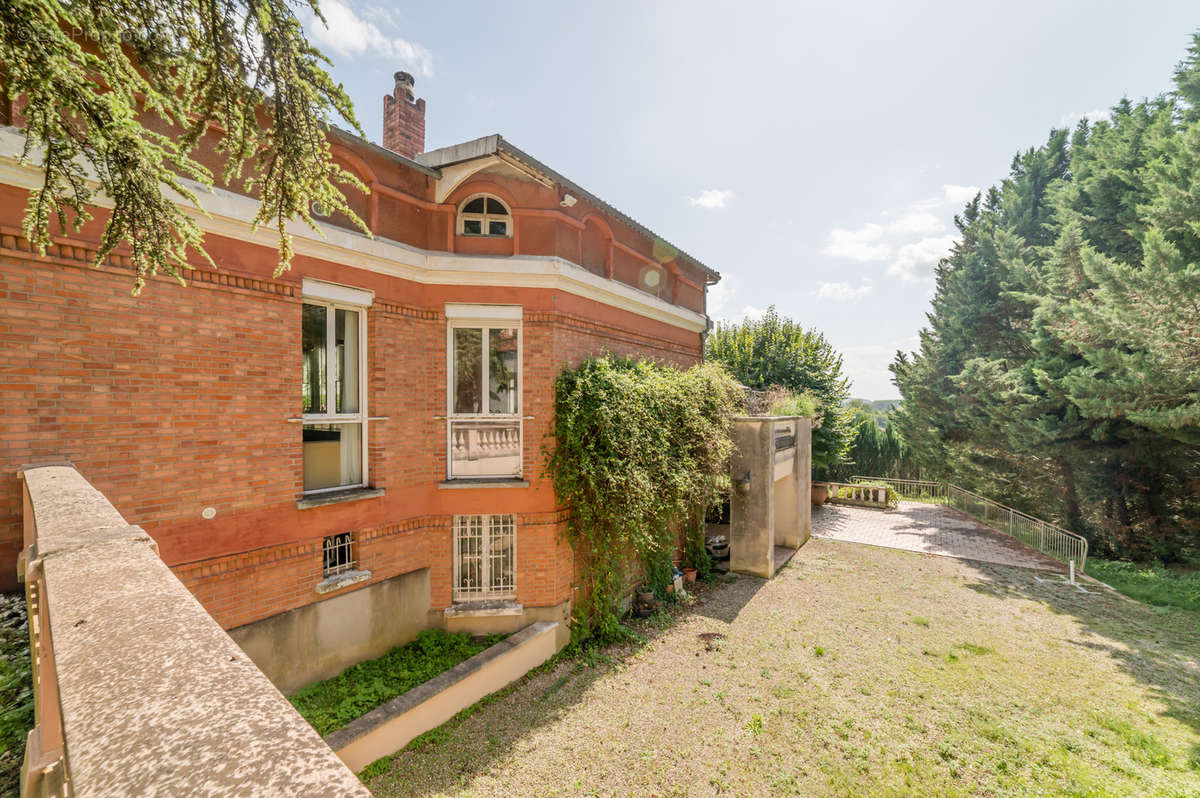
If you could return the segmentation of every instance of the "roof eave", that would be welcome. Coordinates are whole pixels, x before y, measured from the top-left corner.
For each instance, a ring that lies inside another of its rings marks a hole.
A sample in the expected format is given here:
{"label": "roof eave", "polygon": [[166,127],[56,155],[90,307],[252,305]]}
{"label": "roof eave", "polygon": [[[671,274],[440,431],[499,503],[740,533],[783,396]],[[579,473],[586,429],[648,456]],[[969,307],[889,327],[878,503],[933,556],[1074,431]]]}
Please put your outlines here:
{"label": "roof eave", "polygon": [[417,163],[428,168],[437,168],[495,155],[515,163],[524,169],[563,186],[567,191],[587,200],[649,238],[664,242],[679,256],[705,273],[705,285],[716,284],[721,278],[720,273],[668,241],[634,219],[509,142],[498,133],[416,155]]}

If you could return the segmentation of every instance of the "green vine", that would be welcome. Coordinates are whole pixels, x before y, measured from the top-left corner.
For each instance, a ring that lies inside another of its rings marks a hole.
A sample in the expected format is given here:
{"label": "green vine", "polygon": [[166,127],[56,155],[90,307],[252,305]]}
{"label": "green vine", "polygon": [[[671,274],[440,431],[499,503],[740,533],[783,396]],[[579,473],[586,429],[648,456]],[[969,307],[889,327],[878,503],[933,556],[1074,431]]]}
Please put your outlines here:
{"label": "green vine", "polygon": [[640,562],[652,587],[665,589],[680,527],[695,536],[694,519],[719,496],[727,480],[727,462],[733,448],[728,429],[743,392],[723,368],[708,364],[681,371],[663,365],[606,356],[587,361],[556,379],[555,447],[547,460],[559,501],[572,509],[567,535],[583,563],[584,594],[574,612],[574,640],[606,642],[626,636],[620,621],[621,602],[631,586],[634,565]]}

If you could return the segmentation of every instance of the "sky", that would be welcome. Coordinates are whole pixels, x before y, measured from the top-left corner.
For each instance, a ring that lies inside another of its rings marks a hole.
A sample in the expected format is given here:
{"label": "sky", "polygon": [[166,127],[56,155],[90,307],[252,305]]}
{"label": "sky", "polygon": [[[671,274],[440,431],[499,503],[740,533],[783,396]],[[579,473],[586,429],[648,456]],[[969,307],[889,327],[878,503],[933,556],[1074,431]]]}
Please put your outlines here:
{"label": "sky", "polygon": [[367,139],[380,141],[383,98],[398,68],[414,74],[416,96],[426,98],[426,148],[432,149],[496,133],[586,188],[724,275],[710,291],[709,312],[717,320],[736,321],[775,305],[779,313],[823,332],[842,354],[854,396],[870,399],[898,398],[887,368],[897,350],[915,350],[933,290],[932,269],[956,237],[952,218],[977,190],[1002,181],[1015,152],[1044,142],[1051,128],[1099,118],[1124,95],[1136,100],[1170,90],[1173,69],[1200,25],[1200,4],[1193,2],[896,2],[778,3],[644,2],[385,3],[372,0],[321,0],[328,27],[308,19],[309,37],[335,62],[331,73],[348,91]]}

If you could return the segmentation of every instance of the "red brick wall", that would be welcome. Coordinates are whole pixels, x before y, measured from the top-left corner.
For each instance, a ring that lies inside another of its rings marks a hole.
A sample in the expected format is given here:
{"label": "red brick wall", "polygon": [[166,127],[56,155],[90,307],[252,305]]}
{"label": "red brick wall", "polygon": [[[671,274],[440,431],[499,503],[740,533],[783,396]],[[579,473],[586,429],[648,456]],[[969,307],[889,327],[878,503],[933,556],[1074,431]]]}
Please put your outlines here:
{"label": "red brick wall", "polygon": [[383,146],[410,159],[425,150],[425,102],[423,98],[412,102],[398,85],[393,95],[384,96]]}
{"label": "red brick wall", "polygon": [[[552,382],[563,366],[603,351],[641,355],[686,366],[698,360],[699,336],[568,294],[544,289],[424,286],[298,256],[293,271],[273,280],[273,251],[212,237],[209,245],[225,272],[196,272],[187,288],[156,278],[136,300],[128,294],[133,276],[120,257],[111,268],[90,269],[87,246],[62,245],[47,259],[36,258],[11,228],[1,227],[0,285],[0,568],[10,585],[20,542],[20,494],[15,472],[23,464],[69,460],[133,523],[142,525],[159,543],[162,555],[224,626],[237,626],[321,599],[313,590],[320,578],[322,537],[353,530],[361,563],[376,581],[429,566],[433,608],[448,606],[451,596],[451,516],[456,513],[516,513],[518,600],[528,606],[550,606],[572,597],[573,554],[562,539],[563,520],[542,465],[553,413]],[[305,275],[373,290],[377,299],[368,314],[369,413],[388,418],[369,424],[370,482],[387,493],[380,498],[299,511],[294,504],[302,489],[301,427],[287,420],[299,414],[300,276]],[[438,489],[445,474],[445,317],[445,301],[514,303],[524,305],[523,338],[524,459],[529,488]],[[211,521],[199,515],[209,505],[218,512]]]}

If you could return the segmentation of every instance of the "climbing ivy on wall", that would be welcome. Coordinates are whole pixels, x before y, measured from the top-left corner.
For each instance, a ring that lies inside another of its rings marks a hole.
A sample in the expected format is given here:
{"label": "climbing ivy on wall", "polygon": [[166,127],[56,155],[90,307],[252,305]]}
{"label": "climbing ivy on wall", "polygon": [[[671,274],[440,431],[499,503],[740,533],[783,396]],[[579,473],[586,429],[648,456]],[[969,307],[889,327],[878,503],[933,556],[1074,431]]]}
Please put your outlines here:
{"label": "climbing ivy on wall", "polygon": [[606,642],[621,637],[620,605],[634,566],[639,561],[651,577],[665,578],[680,528],[690,535],[703,535],[703,527],[694,521],[719,496],[727,477],[727,463],[733,449],[729,429],[743,391],[722,367],[706,364],[682,371],[656,364],[606,356],[592,359],[562,373],[556,380],[555,447],[547,460],[559,500],[572,510],[567,533],[574,550],[583,558],[584,600],[575,609],[574,639]]}

